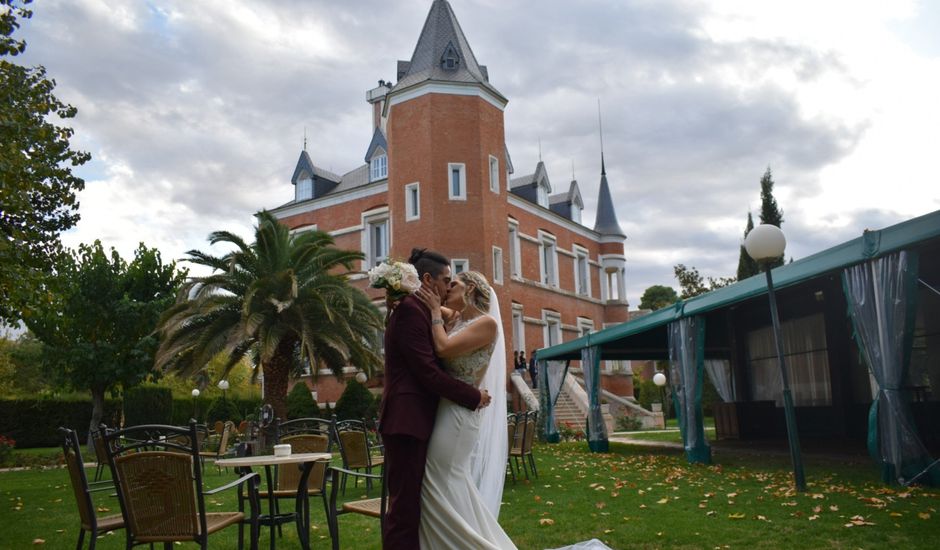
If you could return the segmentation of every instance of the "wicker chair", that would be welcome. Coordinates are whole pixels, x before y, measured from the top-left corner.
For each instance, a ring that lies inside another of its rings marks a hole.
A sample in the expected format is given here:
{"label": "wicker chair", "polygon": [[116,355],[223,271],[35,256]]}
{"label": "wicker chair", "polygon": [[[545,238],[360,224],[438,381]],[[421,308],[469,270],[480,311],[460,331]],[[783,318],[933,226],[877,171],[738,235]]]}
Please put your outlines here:
{"label": "wicker chair", "polygon": [[[205,459],[217,460],[224,457],[229,451],[229,444],[234,434],[235,427],[233,422],[229,421],[222,424],[221,434],[218,447],[215,451],[199,450],[199,454],[200,460],[204,463]],[[200,440],[197,449],[201,449],[202,445]],[[218,472],[221,473],[222,469],[217,467]]]}
{"label": "wicker chair", "polygon": [[[282,422],[276,421],[275,432],[278,443],[291,445],[292,453],[330,452],[331,443],[332,421],[316,418],[302,418]],[[275,514],[280,514],[280,501],[286,499],[296,499],[302,470],[296,464],[277,467],[276,485],[274,492]],[[307,495],[321,497],[328,517],[329,511],[325,487],[327,463],[319,462],[313,465],[307,480]],[[270,498],[269,490],[260,492],[261,498]]]}
{"label": "wicker chair", "polygon": [[508,451],[510,451],[507,455],[507,465],[513,481],[514,483],[516,480],[516,476],[514,468],[513,468],[511,451],[518,447],[521,449],[522,432],[517,430],[518,426],[518,419],[517,415],[512,413],[507,416]]}
{"label": "wicker chair", "polygon": [[[251,548],[256,549],[259,530],[258,474],[252,473],[212,490],[204,490],[201,463],[197,442],[196,422],[191,422],[187,428],[157,425],[134,426],[106,434],[105,441],[113,478],[117,486],[127,535],[126,549],[141,544],[163,542],[166,549],[178,541],[195,541],[205,550],[208,546],[208,536],[230,525],[239,525],[239,548],[243,547],[243,527],[246,522],[250,525]],[[205,497],[233,488],[239,489],[239,512],[206,512]],[[244,513],[242,496],[246,486],[251,510],[249,517]]]}
{"label": "wicker chair", "polygon": [[105,470],[108,469],[108,456],[104,444],[103,436],[108,430],[107,425],[101,424],[98,429],[91,432],[93,446],[96,457],[97,465],[94,478],[94,482],[99,482]]}
{"label": "wicker chair", "polygon": [[117,530],[124,527],[124,520],[121,514],[98,518],[96,514],[96,508],[92,499],[92,493],[109,490],[113,491],[114,486],[109,479],[103,482],[89,484],[86,476],[78,438],[74,430],[59,427],[59,431],[64,458],[71,482],[78,509],[81,524],[78,542],[76,548],[81,550],[86,531],[90,533],[89,550],[94,550],[99,533]]}
{"label": "wicker chair", "polygon": [[[387,493],[385,479],[385,469],[383,464],[380,474],[363,473],[342,468],[331,467],[326,471],[331,484],[328,508],[328,523],[333,550],[340,550],[338,517],[345,514],[352,513],[378,518],[380,522],[379,534],[384,533],[384,524],[387,507]],[[378,481],[380,485],[380,497],[369,499],[364,499],[348,501],[337,507],[337,500],[341,475],[344,479],[348,476],[361,477],[367,479],[367,485],[373,481]]]}
{"label": "wicker chair", "polygon": [[[365,473],[371,474],[373,468],[384,465],[384,456],[374,453],[378,449],[373,447],[368,437],[368,433],[364,421],[354,420],[335,421],[334,436],[339,446],[344,471],[356,471],[365,470]],[[366,481],[367,495],[374,477],[363,476]],[[341,482],[343,494],[345,495],[347,476],[343,473]],[[359,475],[355,479],[355,485],[358,486]]]}
{"label": "wicker chair", "polygon": [[[522,468],[528,481],[529,475],[528,467],[531,467],[534,476],[538,478],[536,467],[532,450],[536,427],[537,415],[537,411],[523,413],[522,421],[522,437],[516,439],[521,443],[517,446],[513,446],[510,450],[510,456],[515,462],[516,470],[519,471],[519,461],[521,458],[522,464]],[[520,428],[516,427],[517,433]]]}

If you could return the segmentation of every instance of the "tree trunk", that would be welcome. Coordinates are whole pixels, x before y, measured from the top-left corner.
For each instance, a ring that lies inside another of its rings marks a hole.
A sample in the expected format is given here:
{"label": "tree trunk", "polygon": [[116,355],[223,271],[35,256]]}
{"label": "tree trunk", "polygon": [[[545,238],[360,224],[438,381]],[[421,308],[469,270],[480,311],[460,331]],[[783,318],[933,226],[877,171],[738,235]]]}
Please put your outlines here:
{"label": "tree trunk", "polygon": [[283,420],[287,420],[287,389],[293,356],[294,342],[287,339],[281,342],[273,356],[268,360],[262,363],[262,370],[264,377],[264,389],[263,402],[272,406],[275,416]]}
{"label": "tree trunk", "polygon": [[103,417],[105,400],[105,392],[104,388],[94,387],[91,390],[93,407],[86,443],[88,447],[89,453],[94,453],[94,449],[92,435],[92,431],[97,430]]}

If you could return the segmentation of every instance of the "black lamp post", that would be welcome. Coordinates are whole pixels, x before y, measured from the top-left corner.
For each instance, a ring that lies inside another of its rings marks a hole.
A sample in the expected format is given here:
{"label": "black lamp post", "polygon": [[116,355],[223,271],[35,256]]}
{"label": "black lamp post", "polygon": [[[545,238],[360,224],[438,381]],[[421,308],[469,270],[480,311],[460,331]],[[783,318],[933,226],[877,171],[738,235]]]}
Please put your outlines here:
{"label": "black lamp post", "polygon": [[200,389],[196,388],[191,391],[191,393],[193,400],[193,418],[198,421],[198,417],[197,400],[200,394]]}
{"label": "black lamp post", "polygon": [[770,262],[784,255],[786,240],[784,234],[777,226],[762,224],[751,230],[743,243],[748,254],[763,266],[766,276],[770,309],[779,366],[783,384],[783,396],[788,440],[794,472],[794,480],[797,491],[804,492],[806,487],[794,409],[789,383],[788,372],[783,350],[780,325],[771,272]]}
{"label": "black lamp post", "polygon": [[665,386],[667,382],[667,379],[664,373],[658,371],[653,377],[654,384],[660,388],[662,409],[664,416],[664,426],[665,428],[665,423],[668,418],[668,409],[666,401],[666,397]]}

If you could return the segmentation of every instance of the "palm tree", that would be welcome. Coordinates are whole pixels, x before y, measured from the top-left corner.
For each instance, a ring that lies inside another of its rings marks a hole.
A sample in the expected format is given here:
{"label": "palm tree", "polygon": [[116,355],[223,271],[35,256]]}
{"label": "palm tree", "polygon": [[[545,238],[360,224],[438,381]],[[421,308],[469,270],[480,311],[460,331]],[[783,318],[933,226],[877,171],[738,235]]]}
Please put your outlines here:
{"label": "palm tree", "polygon": [[212,275],[192,278],[183,285],[175,305],[165,312],[158,327],[162,340],[155,359],[156,368],[192,375],[221,353],[226,360],[223,372],[227,372],[247,355],[253,358],[264,376],[264,402],[271,404],[276,415],[286,419],[287,386],[290,374],[306,362],[315,371],[323,365],[339,373],[344,365],[355,365],[370,372],[380,363],[378,334],[383,325],[381,314],[363,292],[350,285],[347,278],[355,263],[363,259],[361,252],[337,249],[330,235],[319,230],[293,234],[270,213],[263,211],[258,214],[255,242],[249,245],[238,236],[226,231],[213,232],[209,238],[210,244],[226,243],[234,246],[234,250],[220,257],[193,250],[189,251],[186,261],[212,268]]}

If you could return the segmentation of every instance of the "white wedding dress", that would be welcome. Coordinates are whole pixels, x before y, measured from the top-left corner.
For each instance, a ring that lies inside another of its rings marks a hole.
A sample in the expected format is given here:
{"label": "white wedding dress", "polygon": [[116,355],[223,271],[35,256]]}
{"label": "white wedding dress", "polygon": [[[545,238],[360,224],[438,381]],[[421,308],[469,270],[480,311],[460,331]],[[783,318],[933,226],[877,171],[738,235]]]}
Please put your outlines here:
{"label": "white wedding dress", "polygon": [[[516,548],[499,524],[496,518],[481,496],[471,472],[471,462],[480,433],[482,411],[471,411],[442,398],[439,405],[434,428],[429,444],[426,467],[421,496],[420,545],[423,550],[503,550]],[[476,385],[481,373],[488,367],[496,342],[489,346],[444,362],[445,370],[452,376],[472,385]],[[467,322],[459,321],[449,334],[454,335],[482,317],[477,317]],[[504,475],[506,458],[502,458],[501,467]],[[500,435],[505,440],[506,428]]]}

